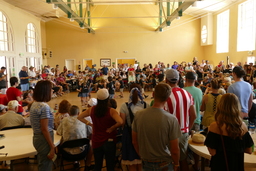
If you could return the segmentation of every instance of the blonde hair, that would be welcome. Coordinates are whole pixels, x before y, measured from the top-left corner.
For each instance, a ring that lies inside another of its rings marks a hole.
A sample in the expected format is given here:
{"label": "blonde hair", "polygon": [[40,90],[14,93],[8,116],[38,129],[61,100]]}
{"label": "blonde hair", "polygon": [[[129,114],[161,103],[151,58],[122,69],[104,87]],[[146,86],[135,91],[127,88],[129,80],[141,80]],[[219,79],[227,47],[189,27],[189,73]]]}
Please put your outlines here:
{"label": "blonde hair", "polygon": [[236,95],[235,95],[231,93],[226,93],[228,94],[224,94],[220,100],[220,101],[217,106],[216,114],[215,115],[215,119],[219,127],[221,127],[224,125],[226,125],[226,130],[228,134],[228,136],[234,139],[238,137],[241,138],[242,136],[243,129],[242,128],[242,120],[240,117],[241,108],[240,103]]}

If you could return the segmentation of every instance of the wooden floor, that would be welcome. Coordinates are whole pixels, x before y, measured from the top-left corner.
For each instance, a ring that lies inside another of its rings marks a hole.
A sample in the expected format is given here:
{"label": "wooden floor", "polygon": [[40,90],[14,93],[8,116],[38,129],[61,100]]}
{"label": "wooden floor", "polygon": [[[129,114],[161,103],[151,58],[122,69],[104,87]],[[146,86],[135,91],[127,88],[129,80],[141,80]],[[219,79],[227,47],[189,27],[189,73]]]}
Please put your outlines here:
{"label": "wooden floor", "polygon": [[[49,104],[51,108],[54,108],[55,104],[58,104],[64,99],[68,100],[72,105],[76,105],[80,107],[81,110],[82,108],[79,97],[77,97],[78,93],[76,92],[72,92],[67,94],[66,94],[61,97],[58,97],[51,100],[48,104]],[[15,171],[38,171],[36,161],[33,160],[29,163],[25,163],[24,160],[19,160],[15,161],[12,161],[12,170]],[[115,98],[117,102],[117,111],[119,111],[122,104],[128,101],[129,94],[126,90],[126,92],[124,92],[124,98],[120,98],[118,97],[119,93],[116,93],[116,98]],[[152,92],[146,92],[147,95],[149,95],[147,99],[144,100],[148,103],[150,103],[151,102]],[[59,160],[57,159],[55,163],[56,163],[57,166],[58,167],[53,170],[55,171],[59,170],[58,164],[59,166]],[[67,165],[66,169],[75,170],[72,165],[68,166]],[[10,168],[9,166],[5,167],[3,165],[1,166],[0,167],[0,171],[5,168]],[[96,93],[91,93],[92,98],[93,97],[96,97]],[[205,171],[210,171],[210,167],[206,167]],[[125,171],[127,170],[125,166],[122,166],[123,170]],[[194,171],[191,166],[190,167],[189,171]],[[81,162],[81,166],[84,166],[84,164],[82,160]],[[256,169],[253,169],[249,171],[256,171]],[[84,169],[82,168],[78,170],[81,171]],[[115,170],[121,170],[120,168],[118,169],[118,168]],[[107,169],[103,169],[101,170],[105,170]]]}

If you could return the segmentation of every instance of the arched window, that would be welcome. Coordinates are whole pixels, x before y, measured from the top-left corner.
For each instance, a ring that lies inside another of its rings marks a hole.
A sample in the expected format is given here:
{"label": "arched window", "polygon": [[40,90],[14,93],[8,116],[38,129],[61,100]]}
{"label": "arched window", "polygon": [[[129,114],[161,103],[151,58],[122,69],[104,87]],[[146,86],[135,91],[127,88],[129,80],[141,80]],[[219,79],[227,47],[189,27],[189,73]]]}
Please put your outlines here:
{"label": "arched window", "polygon": [[26,51],[30,53],[37,53],[39,52],[38,47],[38,39],[35,27],[34,26],[32,23],[30,23],[27,25],[26,36]]}
{"label": "arched window", "polygon": [[13,51],[13,45],[12,32],[10,24],[7,18],[3,13],[3,12],[0,11],[0,51]]}

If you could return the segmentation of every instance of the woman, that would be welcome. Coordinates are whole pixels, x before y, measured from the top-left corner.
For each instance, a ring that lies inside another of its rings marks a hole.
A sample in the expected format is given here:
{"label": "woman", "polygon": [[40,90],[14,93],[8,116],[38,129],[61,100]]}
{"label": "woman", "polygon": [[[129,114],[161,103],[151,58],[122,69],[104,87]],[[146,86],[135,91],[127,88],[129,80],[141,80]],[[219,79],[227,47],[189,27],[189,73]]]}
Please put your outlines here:
{"label": "woman", "polygon": [[233,72],[233,76],[235,83],[229,86],[227,92],[235,94],[238,98],[240,102],[241,106],[241,116],[242,118],[247,117],[252,105],[253,96],[252,95],[252,86],[248,83],[243,80],[243,76],[245,76],[245,72],[242,68],[238,67],[234,67]]}
{"label": "woman", "polygon": [[131,126],[133,119],[135,113],[145,108],[149,107],[149,105],[143,101],[143,98],[141,92],[141,87],[137,84],[133,84],[130,88],[130,94],[128,103],[123,103],[120,109],[120,114],[123,120],[124,129],[123,133],[123,137],[122,144],[123,142],[122,151],[122,164],[124,165],[128,165],[129,167],[129,171],[134,171],[138,170],[138,171],[142,170],[141,161],[132,144],[131,131]]}
{"label": "woman", "polygon": [[[102,167],[102,163],[105,154],[106,163],[108,171],[114,171],[115,156],[116,148],[116,133],[117,133],[116,129],[121,126],[123,122],[117,111],[114,109],[109,107],[109,94],[107,89],[100,89],[97,93],[97,105],[92,107],[85,111],[81,113],[78,117],[79,120],[83,122],[87,125],[89,125],[93,127],[92,141],[92,146],[94,154],[95,162],[95,166],[94,170],[97,171],[101,171]],[[88,117],[86,116],[91,116],[93,124],[89,121],[83,118]]]}
{"label": "woman", "polygon": [[211,123],[215,121],[215,116],[216,108],[221,99],[222,95],[219,94],[218,91],[221,85],[221,84],[217,79],[213,79],[211,82],[211,93],[207,94],[206,93],[203,97],[202,104],[200,110],[201,111],[203,112],[204,110],[204,115],[202,121],[202,125],[206,127],[208,127]]}
{"label": "woman", "polygon": [[65,118],[65,117],[69,117],[69,112],[71,105],[71,103],[70,102],[66,100],[62,100],[59,105],[59,107],[58,111],[55,115],[54,120],[54,126],[55,130],[57,130],[59,125],[60,125],[61,120]]}
{"label": "woman", "polygon": [[253,140],[248,132],[247,127],[243,122],[240,116],[241,107],[238,98],[233,94],[229,93],[224,95],[223,95],[217,107],[215,118],[216,122],[212,123],[209,128],[209,132],[206,139],[205,144],[208,148],[208,150],[211,155],[211,164],[210,162],[211,171],[244,171],[244,152],[251,154],[252,152]]}
{"label": "woman", "polygon": [[34,135],[33,138],[33,144],[37,152],[38,160],[38,170],[41,171],[51,171],[52,169],[52,163],[53,165],[52,159],[56,156],[54,150],[55,146],[53,143],[53,130],[54,126],[53,121],[53,115],[51,112],[49,105],[46,103],[51,100],[52,92],[52,84],[51,82],[47,80],[48,81],[40,81],[36,84],[33,96],[34,101],[31,106],[30,111],[30,120]]}

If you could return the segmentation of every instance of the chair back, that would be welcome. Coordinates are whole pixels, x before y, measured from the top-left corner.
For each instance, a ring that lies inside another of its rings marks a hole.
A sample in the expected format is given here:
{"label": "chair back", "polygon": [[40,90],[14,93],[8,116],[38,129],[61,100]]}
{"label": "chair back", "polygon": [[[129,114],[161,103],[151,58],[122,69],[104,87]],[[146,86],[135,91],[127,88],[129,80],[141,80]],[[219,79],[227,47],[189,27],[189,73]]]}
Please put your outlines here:
{"label": "chair back", "polygon": [[[78,161],[86,158],[87,155],[89,151],[90,145],[90,140],[86,138],[81,138],[83,139],[70,140],[63,143],[60,147],[60,151],[62,159],[69,161]],[[83,147],[84,145],[84,151],[80,152],[82,153],[76,154],[71,154],[65,151],[64,148],[68,148]]]}

